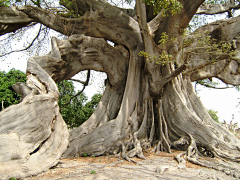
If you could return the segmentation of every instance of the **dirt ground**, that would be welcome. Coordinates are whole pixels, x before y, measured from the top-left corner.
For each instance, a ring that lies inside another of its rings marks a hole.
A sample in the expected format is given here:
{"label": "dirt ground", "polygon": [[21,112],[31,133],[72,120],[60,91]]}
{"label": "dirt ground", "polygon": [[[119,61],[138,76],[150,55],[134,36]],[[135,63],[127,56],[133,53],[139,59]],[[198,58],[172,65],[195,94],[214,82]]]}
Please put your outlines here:
{"label": "dirt ground", "polygon": [[157,155],[149,150],[144,152],[146,160],[142,160],[138,158],[134,158],[132,159],[138,163],[129,162],[118,157],[110,155],[109,156],[91,157],[82,157],[71,159],[63,159],[53,168],[46,172],[40,174],[36,176],[25,178],[25,180],[53,180],[64,179],[71,180],[84,179],[111,180],[111,179],[118,180],[140,180],[142,179],[147,180],[164,179],[168,180],[193,179],[210,179],[219,180],[234,179],[233,177],[229,176],[222,172],[192,164],[193,163],[187,162],[185,168],[180,167],[176,160],[174,159],[174,155],[182,153],[179,151],[174,151],[170,154],[168,153],[162,152]]}

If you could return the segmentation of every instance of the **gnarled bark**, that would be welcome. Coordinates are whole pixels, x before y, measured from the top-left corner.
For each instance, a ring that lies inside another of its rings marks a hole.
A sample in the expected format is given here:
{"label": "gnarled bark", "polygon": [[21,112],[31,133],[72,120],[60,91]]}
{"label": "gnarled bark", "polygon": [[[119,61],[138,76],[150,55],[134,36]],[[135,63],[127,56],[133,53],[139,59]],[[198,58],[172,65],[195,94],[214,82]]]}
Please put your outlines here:
{"label": "gnarled bark", "polygon": [[224,4],[208,4],[204,3],[201,5],[196,13],[197,14],[217,14],[226,12],[230,12],[231,14],[231,10],[234,9],[239,9],[240,7],[239,1],[236,2],[235,0],[229,0]]}
{"label": "gnarled bark", "polygon": [[34,175],[46,171],[57,163],[62,154],[66,149],[69,142],[68,139],[69,135],[67,127],[59,111],[58,102],[58,90],[56,84],[46,72],[35,62],[33,58],[30,58],[28,62],[27,72],[28,76],[26,85],[22,83],[18,83],[12,87],[22,96],[23,101],[19,104],[11,106],[0,112],[0,135],[1,139],[0,146],[0,179],[8,179],[12,177],[19,178],[23,178],[27,176]]}

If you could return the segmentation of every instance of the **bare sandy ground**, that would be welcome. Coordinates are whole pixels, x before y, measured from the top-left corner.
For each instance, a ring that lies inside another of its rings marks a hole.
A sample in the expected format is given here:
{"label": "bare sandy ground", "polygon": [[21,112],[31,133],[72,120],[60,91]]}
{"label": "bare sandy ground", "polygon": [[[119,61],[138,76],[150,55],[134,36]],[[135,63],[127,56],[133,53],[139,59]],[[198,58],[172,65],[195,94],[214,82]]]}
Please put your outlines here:
{"label": "bare sandy ground", "polygon": [[186,168],[181,168],[174,158],[175,154],[182,153],[179,151],[174,151],[170,154],[162,152],[157,155],[149,151],[143,152],[147,160],[143,160],[136,158],[132,159],[138,163],[129,162],[120,158],[111,155],[107,156],[95,157],[83,157],[71,159],[61,159],[57,166],[53,168],[48,171],[43,173],[36,176],[25,178],[25,180],[59,180],[57,179],[75,180],[79,179],[88,180],[94,179],[95,180],[152,180],[158,179],[169,180],[184,180],[188,179],[195,180],[212,179],[217,180],[236,179],[222,172],[207,168],[195,165],[187,161]]}

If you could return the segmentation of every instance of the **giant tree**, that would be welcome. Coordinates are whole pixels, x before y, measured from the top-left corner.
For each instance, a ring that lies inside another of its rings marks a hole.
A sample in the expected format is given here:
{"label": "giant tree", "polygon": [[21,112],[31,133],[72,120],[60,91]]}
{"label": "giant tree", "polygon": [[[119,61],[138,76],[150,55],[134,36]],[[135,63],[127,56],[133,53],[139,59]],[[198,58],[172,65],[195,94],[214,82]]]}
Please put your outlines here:
{"label": "giant tree", "polygon": [[[1,112],[0,116],[1,122],[0,133],[17,132],[15,126],[2,125],[14,113],[12,109],[31,108],[31,102],[41,102],[35,112],[42,113],[44,108],[48,109],[49,116],[40,116],[41,120],[57,126],[53,129],[46,125],[48,136],[41,132],[45,138],[37,138],[38,143],[31,143],[32,153],[27,152],[19,158],[28,162],[31,157],[38,155],[34,160],[40,164],[45,162],[46,167],[50,167],[65,150],[63,157],[77,157],[85,153],[97,156],[107,154],[115,154],[121,152],[121,156],[127,160],[136,155],[144,159],[143,148],[154,147],[155,152],[164,151],[171,152],[172,148],[186,151],[185,156],[189,161],[228,172],[229,165],[218,163],[218,165],[198,159],[199,150],[214,157],[232,161],[239,162],[240,142],[228,131],[213,120],[208,113],[195,93],[191,82],[214,77],[218,78],[227,84],[236,85],[240,84],[239,66],[240,34],[239,24],[240,16],[232,17],[231,11],[240,7],[238,0],[230,0],[223,4],[206,4],[203,0],[137,1],[134,9],[119,8],[101,0],[77,0],[60,2],[70,13],[57,13],[51,8],[46,9],[37,4],[37,6],[9,7],[0,6],[0,34],[8,33],[37,22],[68,36],[65,40],[51,38],[52,49],[50,53],[44,56],[34,57],[28,59],[27,75],[28,81],[25,85],[18,85],[18,92],[25,96],[22,103]],[[61,143],[59,139],[67,138],[57,106],[52,106],[58,98],[58,92],[55,82],[70,78],[81,71],[90,69],[107,73],[106,88],[98,107],[90,118],[79,127],[71,131],[67,150],[65,152],[66,144]],[[229,18],[212,23],[201,27],[189,34],[184,33],[194,15],[199,14],[217,14],[229,11]],[[50,143],[61,144],[57,151],[44,147]],[[232,167],[230,174],[240,178],[239,169]],[[16,174],[20,177],[35,173],[28,165],[29,170],[22,174]],[[31,123],[36,123],[38,117],[33,116]],[[57,157],[52,158],[52,152],[59,152]],[[183,161],[182,154],[176,157],[179,161]],[[55,134],[55,139],[49,141],[51,134]],[[23,123],[20,127],[25,129],[29,128]],[[115,45],[110,45],[107,41],[111,41]],[[38,172],[45,169],[39,167]],[[25,111],[26,117],[30,111]],[[11,164],[11,157],[7,163]],[[11,137],[16,139],[14,133]],[[28,137],[32,137],[29,132]],[[40,142],[41,146],[36,146]]]}

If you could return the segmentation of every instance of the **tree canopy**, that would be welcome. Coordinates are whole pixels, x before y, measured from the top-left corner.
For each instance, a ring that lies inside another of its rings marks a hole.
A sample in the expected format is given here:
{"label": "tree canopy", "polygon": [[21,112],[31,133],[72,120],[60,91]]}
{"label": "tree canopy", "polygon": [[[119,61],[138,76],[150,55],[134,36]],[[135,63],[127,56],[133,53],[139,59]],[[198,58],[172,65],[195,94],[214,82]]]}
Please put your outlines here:
{"label": "tree canopy", "polygon": [[218,111],[212,110],[214,109],[209,109],[208,112],[213,120],[217,122],[218,124],[219,122],[219,117],[217,115]]}

